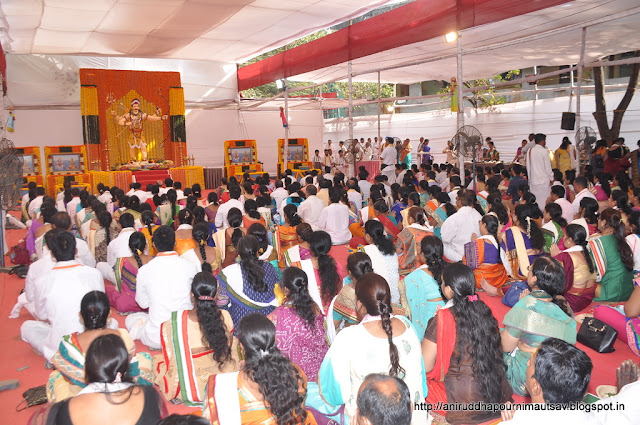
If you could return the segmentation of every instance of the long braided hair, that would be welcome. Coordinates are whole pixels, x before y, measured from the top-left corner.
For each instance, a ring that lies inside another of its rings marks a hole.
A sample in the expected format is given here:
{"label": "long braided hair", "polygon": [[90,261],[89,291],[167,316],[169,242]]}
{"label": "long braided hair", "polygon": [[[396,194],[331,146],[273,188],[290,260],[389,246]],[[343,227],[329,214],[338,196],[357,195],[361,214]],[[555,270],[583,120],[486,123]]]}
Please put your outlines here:
{"label": "long braided hair", "polygon": [[140,256],[144,251],[146,247],[146,238],[142,233],[138,232],[133,232],[130,237],[128,245],[134,257],[139,268],[142,267],[142,262]]}
{"label": "long braided hair", "polygon": [[365,308],[368,314],[372,316],[381,316],[381,325],[388,338],[390,360],[391,366],[388,374],[395,377],[404,378],[405,370],[399,363],[399,354],[397,346],[393,343],[393,337],[391,321],[391,295],[389,285],[383,277],[374,273],[368,273],[361,276],[357,281],[355,286],[356,298]]}

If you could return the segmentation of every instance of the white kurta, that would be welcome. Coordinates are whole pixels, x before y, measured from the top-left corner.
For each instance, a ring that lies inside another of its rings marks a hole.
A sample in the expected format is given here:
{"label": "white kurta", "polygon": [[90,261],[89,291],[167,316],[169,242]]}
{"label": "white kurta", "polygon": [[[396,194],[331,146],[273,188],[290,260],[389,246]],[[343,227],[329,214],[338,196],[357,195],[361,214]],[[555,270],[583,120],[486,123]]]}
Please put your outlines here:
{"label": "white kurta", "polygon": [[217,211],[215,218],[215,225],[218,230],[228,228],[229,224],[227,218],[228,213],[230,209],[234,208],[238,208],[244,216],[244,207],[243,203],[238,200],[233,198],[228,201],[220,205]]}
{"label": "white kurta", "polygon": [[126,319],[126,326],[133,339],[138,339],[151,348],[160,348],[160,327],[163,322],[169,320],[173,311],[188,310],[193,308],[190,297],[192,280],[198,270],[196,265],[179,257],[176,251],[160,252],[160,253],[148,263],[140,268],[137,276],[136,301],[140,307],[149,309],[148,313],[136,313],[129,315]]}
{"label": "white kurta", "polygon": [[464,253],[464,244],[471,242],[472,234],[480,235],[479,222],[483,217],[473,208],[468,206],[463,206],[454,214],[446,219],[441,227],[441,236],[444,248],[444,255],[451,261],[456,262],[462,260]]}
{"label": "white kurta", "polygon": [[302,202],[298,208],[298,214],[302,220],[310,225],[314,231],[318,230],[318,221],[321,214],[323,210],[326,206],[324,202],[316,196],[312,195]]}
{"label": "white kurta", "polygon": [[530,192],[535,195],[538,206],[542,210],[550,193],[550,186],[553,179],[553,175],[551,163],[548,150],[544,146],[537,144],[530,149],[527,153],[527,169],[529,182]]}
{"label": "white kurta", "polygon": [[85,331],[80,319],[80,306],[82,298],[90,291],[104,291],[104,281],[99,271],[93,268],[85,266],[76,261],[57,262],[50,272],[35,278],[34,287],[42,290],[42,294],[34,298],[37,317],[50,322],[26,321],[21,328],[22,339],[32,345],[35,349],[43,354],[46,359],[50,359],[57,350],[63,336],[76,332]]}
{"label": "white kurta", "polygon": [[579,213],[580,201],[585,198],[589,198],[596,199],[594,194],[589,191],[589,190],[585,188],[577,194],[576,195],[572,204],[574,214],[575,214]]}
{"label": "white kurta", "polygon": [[351,238],[351,233],[349,230],[349,210],[346,205],[339,203],[333,203],[323,209],[318,220],[318,227],[326,232],[331,236],[332,244],[335,245],[340,245],[348,243]]}
{"label": "white kurta", "polygon": [[397,162],[397,150],[392,146],[388,146],[383,149],[383,150],[381,154],[381,158],[382,162],[383,165],[387,165],[386,169],[390,166],[393,167]]}

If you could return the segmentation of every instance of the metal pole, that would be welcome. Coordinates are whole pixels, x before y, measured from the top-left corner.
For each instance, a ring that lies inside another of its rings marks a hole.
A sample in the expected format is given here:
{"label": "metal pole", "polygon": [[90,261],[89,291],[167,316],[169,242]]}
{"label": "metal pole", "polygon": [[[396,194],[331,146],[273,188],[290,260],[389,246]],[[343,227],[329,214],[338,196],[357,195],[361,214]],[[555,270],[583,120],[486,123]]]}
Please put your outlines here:
{"label": "metal pole", "polygon": [[[348,63],[348,92],[349,96],[348,98],[349,102],[348,111],[349,133],[350,145],[353,151],[353,142],[354,144],[353,137],[353,107],[352,84],[352,63],[350,60]],[[355,156],[352,156],[354,164],[349,164],[349,173],[351,173],[351,165],[355,168]]]}
{"label": "metal pole", "polygon": [[289,141],[289,125],[288,108],[288,104],[289,90],[286,77],[283,79],[285,92],[284,101],[284,111],[285,117],[287,124],[285,127],[285,139],[283,157],[283,168],[282,172],[284,172],[287,168],[288,155]]}
{"label": "metal pole", "polygon": [[[462,50],[460,32],[458,32],[457,43],[457,76],[456,80],[457,86],[458,108],[457,117],[457,127],[456,132],[462,127],[464,126],[464,113],[463,80],[462,57]],[[461,148],[458,149],[458,158],[460,173],[460,179],[463,187],[465,187],[465,176],[464,167],[465,159]]]}
{"label": "metal pole", "polygon": [[378,157],[379,159],[380,149],[381,145],[382,147],[381,136],[381,127],[380,123],[381,113],[381,101],[380,103],[381,93],[380,72],[378,72],[378,85],[377,108],[377,122],[378,130],[377,134],[378,138],[378,146],[375,148],[379,151],[376,153]]}
{"label": "metal pole", "polygon": [[[584,60],[586,41],[586,32],[587,28],[583,26],[582,31],[582,40],[580,57],[578,65],[577,73],[576,96],[576,126],[579,130],[580,126],[581,102],[581,89],[583,76]],[[580,156],[579,152],[580,146],[578,146],[580,140],[576,140],[575,152],[577,156],[576,167],[576,171],[579,176],[580,173]]]}

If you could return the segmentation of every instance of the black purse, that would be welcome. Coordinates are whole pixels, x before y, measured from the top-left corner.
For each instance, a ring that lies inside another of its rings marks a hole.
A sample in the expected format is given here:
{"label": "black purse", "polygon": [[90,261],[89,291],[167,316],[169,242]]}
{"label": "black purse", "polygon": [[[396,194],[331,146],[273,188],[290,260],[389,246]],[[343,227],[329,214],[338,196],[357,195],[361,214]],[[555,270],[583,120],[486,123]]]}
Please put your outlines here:
{"label": "black purse", "polygon": [[46,385],[42,385],[37,387],[31,388],[27,390],[23,393],[23,399],[17,407],[16,410],[21,411],[29,407],[47,403],[48,399],[47,400]]}
{"label": "black purse", "polygon": [[615,351],[614,344],[617,337],[618,333],[614,328],[598,319],[591,317],[586,317],[581,326],[577,335],[577,341],[586,346],[600,353],[609,353]]}

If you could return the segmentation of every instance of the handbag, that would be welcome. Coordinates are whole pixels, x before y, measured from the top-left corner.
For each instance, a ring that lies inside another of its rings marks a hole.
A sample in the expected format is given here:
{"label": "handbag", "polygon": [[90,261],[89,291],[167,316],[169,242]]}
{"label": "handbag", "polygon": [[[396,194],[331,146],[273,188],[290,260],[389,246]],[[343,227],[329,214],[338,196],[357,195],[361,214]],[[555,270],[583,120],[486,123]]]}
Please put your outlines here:
{"label": "handbag", "polygon": [[20,265],[27,265],[31,263],[30,256],[26,246],[26,241],[22,240],[16,245],[11,248],[9,253],[10,259],[13,264]]}
{"label": "handbag", "polygon": [[[16,411],[21,411],[29,407],[30,407],[47,403],[48,400],[47,397],[45,384],[40,386],[34,387],[27,390],[22,394],[23,399],[16,408]],[[24,403],[26,403],[26,406],[20,407]]]}
{"label": "handbag", "polygon": [[591,317],[587,317],[583,322],[577,334],[577,341],[586,346],[600,353],[609,353],[615,350],[614,345],[618,332],[611,326],[598,319]]}
{"label": "handbag", "polygon": [[507,291],[502,299],[502,303],[509,307],[513,307],[520,299],[520,295],[524,290],[529,289],[526,281],[518,281],[513,283]]}

